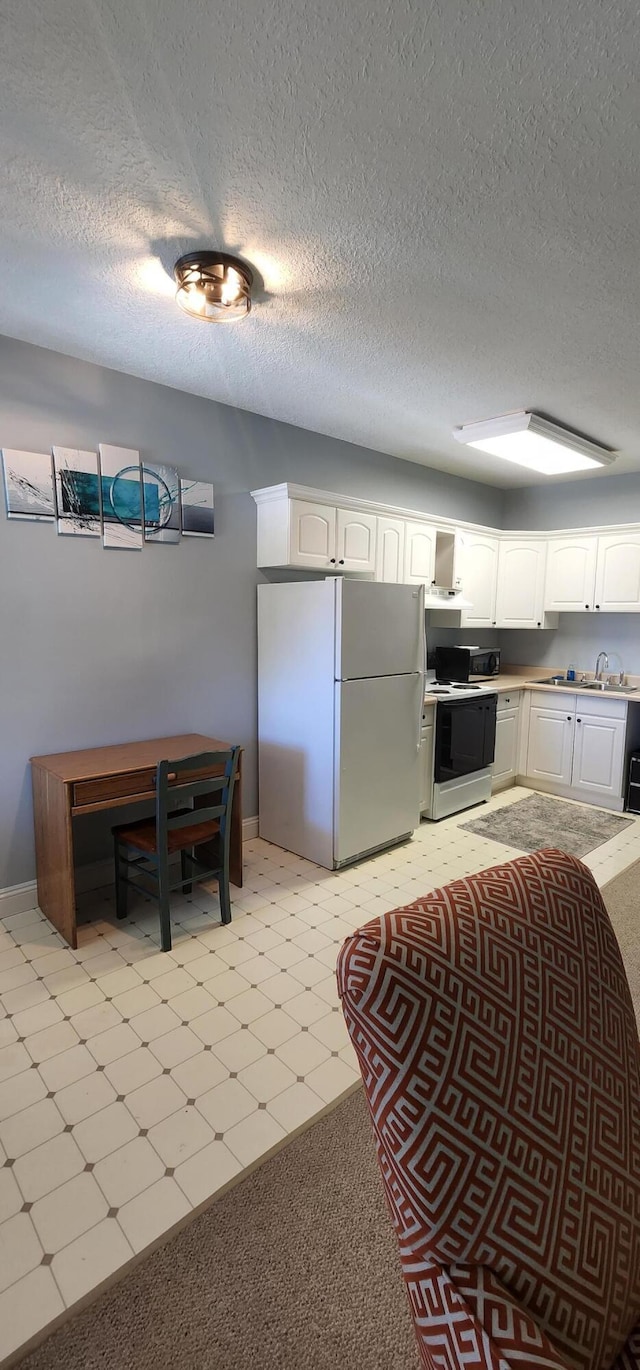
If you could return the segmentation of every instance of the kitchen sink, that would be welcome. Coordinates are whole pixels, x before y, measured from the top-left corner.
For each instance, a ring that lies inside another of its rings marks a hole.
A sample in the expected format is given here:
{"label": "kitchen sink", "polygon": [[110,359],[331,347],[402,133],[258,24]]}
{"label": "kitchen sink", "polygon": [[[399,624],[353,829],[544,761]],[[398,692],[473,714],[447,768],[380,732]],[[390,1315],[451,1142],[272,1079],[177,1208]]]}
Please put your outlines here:
{"label": "kitchen sink", "polygon": [[580,688],[596,690],[605,693],[626,693],[635,691],[639,687],[607,682],[591,681],[583,684]]}
{"label": "kitchen sink", "polygon": [[583,682],[577,681],[570,681],[564,678],[551,677],[545,679],[526,682],[530,684],[550,685],[559,688],[566,688],[570,690],[587,689],[598,691],[602,693],[628,693],[637,691],[638,687],[633,685],[625,685],[594,680]]}
{"label": "kitchen sink", "polygon": [[563,678],[552,677],[550,678],[542,679],[526,682],[530,684],[551,685],[559,687],[567,687],[575,690],[576,686],[576,681],[569,681]]}

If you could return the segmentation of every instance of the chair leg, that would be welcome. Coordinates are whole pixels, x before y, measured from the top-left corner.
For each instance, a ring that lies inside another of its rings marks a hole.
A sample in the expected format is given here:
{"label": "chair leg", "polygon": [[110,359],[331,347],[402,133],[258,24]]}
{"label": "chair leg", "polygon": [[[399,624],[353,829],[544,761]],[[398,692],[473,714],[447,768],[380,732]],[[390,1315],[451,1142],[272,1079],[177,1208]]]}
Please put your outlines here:
{"label": "chair leg", "polygon": [[188,880],[189,874],[189,867],[187,859],[187,852],[186,849],[181,851],[181,864],[182,892],[184,894],[192,894],[192,882]]}
{"label": "chair leg", "polygon": [[116,836],[114,840],[115,893],[116,909],[116,914],[118,919],[123,919],[127,917],[128,911],[128,886],[126,882],[122,877],[121,866],[121,853],[119,841]]}
{"label": "chair leg", "polygon": [[171,933],[170,910],[169,875],[168,861],[165,857],[160,859],[157,871],[159,915],[160,916],[161,946],[163,952],[170,951],[172,946]]}
{"label": "chair leg", "polygon": [[161,936],[161,948],[163,952],[170,951],[172,946],[170,916],[169,897],[165,894],[161,894],[159,901],[159,909]]}
{"label": "chair leg", "polygon": [[228,872],[221,871],[218,877],[219,898],[221,911],[221,920],[222,924],[229,924],[232,920]]}

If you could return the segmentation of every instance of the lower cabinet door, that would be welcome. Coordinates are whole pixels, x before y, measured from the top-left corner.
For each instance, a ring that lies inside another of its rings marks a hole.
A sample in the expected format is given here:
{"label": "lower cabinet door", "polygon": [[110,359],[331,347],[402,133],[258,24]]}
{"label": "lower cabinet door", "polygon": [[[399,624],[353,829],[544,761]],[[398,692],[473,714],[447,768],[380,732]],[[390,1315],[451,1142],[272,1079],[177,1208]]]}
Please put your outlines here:
{"label": "lower cabinet door", "polygon": [[[532,705],[530,715],[527,773],[530,777],[570,786],[572,778],[573,739],[575,728],[575,712]],[[576,701],[573,695],[572,704]]]}
{"label": "lower cabinet door", "polygon": [[427,724],[423,722],[421,734],[420,751],[420,811],[424,812],[429,809],[431,802],[431,795],[433,780],[433,763],[434,727],[432,722]]}
{"label": "lower cabinet door", "polygon": [[586,715],[577,708],[571,785],[605,796],[622,797],[626,723],[625,719],[608,719]]}
{"label": "lower cabinet door", "polygon": [[495,757],[492,772],[492,780],[494,784],[514,776],[516,772],[518,735],[519,710],[515,709],[498,711],[496,722]]}

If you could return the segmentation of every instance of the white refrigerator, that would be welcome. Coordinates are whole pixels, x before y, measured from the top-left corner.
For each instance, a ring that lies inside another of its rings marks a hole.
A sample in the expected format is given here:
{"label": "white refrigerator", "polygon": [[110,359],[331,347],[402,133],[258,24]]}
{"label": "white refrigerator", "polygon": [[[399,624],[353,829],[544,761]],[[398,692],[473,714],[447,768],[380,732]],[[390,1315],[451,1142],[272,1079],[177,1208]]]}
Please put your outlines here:
{"label": "white refrigerator", "polygon": [[261,837],[330,869],[408,837],[420,822],[419,754],[425,666],[424,587],[331,578],[326,580],[262,585],[258,588],[258,657],[259,829]]}

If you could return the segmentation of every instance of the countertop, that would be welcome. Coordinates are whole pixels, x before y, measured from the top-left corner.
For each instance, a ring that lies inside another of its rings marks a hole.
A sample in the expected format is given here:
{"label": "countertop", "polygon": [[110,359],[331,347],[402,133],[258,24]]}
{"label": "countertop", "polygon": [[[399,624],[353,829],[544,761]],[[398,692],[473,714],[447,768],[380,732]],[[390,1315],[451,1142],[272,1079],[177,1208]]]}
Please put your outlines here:
{"label": "countertop", "polygon": [[[599,698],[601,693],[581,687],[577,681],[573,689],[563,686],[558,687],[551,684],[540,684],[537,680],[546,680],[553,674],[564,675],[565,671],[560,669],[533,667],[509,667],[491,680],[483,683],[490,684],[499,693],[523,689],[529,689],[537,693],[556,692]],[[602,697],[640,702],[640,690],[626,692],[617,690],[612,692],[602,691]],[[435,705],[437,698],[426,691],[424,705]],[[640,684],[633,676],[629,683]],[[585,673],[591,678],[593,673]]]}

